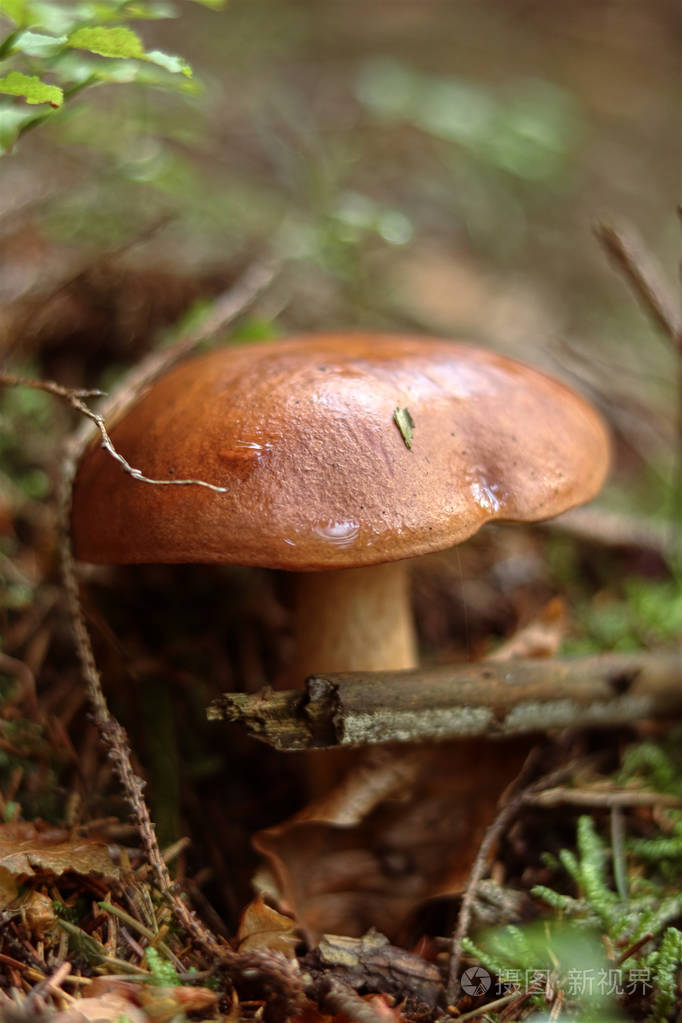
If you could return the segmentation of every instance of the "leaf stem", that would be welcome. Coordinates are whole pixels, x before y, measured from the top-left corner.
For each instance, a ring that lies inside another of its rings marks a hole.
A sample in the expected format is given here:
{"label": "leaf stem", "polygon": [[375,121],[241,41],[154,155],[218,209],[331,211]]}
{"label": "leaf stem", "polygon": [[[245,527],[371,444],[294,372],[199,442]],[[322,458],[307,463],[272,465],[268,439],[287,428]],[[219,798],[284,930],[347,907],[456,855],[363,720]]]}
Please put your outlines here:
{"label": "leaf stem", "polygon": [[7,36],[5,38],[0,45],[0,60],[7,59],[16,40],[22,33],[23,29],[16,29]]}

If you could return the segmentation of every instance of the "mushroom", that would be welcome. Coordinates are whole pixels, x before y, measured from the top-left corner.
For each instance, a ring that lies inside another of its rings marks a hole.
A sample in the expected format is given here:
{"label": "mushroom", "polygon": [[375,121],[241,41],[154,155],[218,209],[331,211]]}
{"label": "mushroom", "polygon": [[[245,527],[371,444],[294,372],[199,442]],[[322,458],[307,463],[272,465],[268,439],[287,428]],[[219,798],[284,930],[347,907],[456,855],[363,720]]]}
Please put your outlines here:
{"label": "mushroom", "polygon": [[130,462],[152,478],[199,478],[225,489],[221,494],[203,487],[155,486],[128,476],[96,443],[85,453],[75,482],[72,519],[75,553],[81,560],[103,563],[195,562],[263,566],[297,573],[295,615],[296,660],[289,681],[320,671],[403,669],[416,667],[416,648],[408,588],[407,559],[459,544],[489,520],[535,521],[549,518],[594,496],[604,480],[609,460],[608,434],[597,412],[562,384],[516,361],[462,343],[427,338],[356,334],[330,334],[222,349],[187,361],[157,381],[111,429],[112,443]]}

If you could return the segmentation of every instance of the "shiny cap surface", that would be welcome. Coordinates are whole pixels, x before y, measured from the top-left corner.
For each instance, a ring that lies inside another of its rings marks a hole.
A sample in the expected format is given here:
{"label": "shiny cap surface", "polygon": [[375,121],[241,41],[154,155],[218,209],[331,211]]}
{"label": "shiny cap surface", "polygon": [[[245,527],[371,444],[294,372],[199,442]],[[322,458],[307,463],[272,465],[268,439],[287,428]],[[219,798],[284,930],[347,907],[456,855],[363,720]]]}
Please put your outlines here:
{"label": "shiny cap surface", "polygon": [[[72,521],[76,557],[100,563],[177,562],[227,563],[299,570],[352,567],[406,558],[458,544],[490,520],[535,521],[549,518],[594,496],[604,480],[609,460],[609,439],[601,418],[586,401],[555,380],[513,360],[459,342],[386,335],[340,334],[295,337],[287,340],[225,348],[185,362],[157,381],[110,430],[113,443],[131,464],[153,479],[199,478],[228,489],[224,494],[193,486],[154,486],[131,478],[95,443],[85,453],[75,483]],[[407,409],[414,423],[411,449],[394,419],[395,409]]]}

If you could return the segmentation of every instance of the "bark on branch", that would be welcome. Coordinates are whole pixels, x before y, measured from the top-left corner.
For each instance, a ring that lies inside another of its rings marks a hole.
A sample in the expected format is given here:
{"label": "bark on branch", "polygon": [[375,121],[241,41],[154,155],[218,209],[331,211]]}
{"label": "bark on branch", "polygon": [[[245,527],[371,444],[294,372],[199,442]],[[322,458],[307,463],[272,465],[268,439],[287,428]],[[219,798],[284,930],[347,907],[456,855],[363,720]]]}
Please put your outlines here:
{"label": "bark on branch", "polygon": [[682,645],[666,650],[628,654],[606,654],[579,658],[520,660],[425,668],[412,671],[318,675],[308,678],[302,691],[275,692],[267,688],[256,694],[227,693],[214,700],[207,711],[209,719],[244,723],[251,735],[282,751],[401,742],[415,742],[477,736],[499,738],[563,727],[613,727],[651,717],[682,715]]}

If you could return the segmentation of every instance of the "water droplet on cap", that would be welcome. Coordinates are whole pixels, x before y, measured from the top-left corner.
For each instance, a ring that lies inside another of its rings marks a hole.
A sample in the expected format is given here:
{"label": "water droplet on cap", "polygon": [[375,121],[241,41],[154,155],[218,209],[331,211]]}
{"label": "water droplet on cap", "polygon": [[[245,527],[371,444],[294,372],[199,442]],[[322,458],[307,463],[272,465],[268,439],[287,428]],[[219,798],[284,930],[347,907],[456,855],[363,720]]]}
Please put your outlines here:
{"label": "water droplet on cap", "polygon": [[357,539],[359,532],[359,523],[354,520],[335,521],[330,519],[320,523],[312,529],[315,535],[335,546],[342,547],[348,547],[354,544]]}

